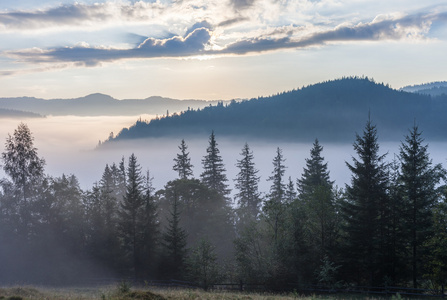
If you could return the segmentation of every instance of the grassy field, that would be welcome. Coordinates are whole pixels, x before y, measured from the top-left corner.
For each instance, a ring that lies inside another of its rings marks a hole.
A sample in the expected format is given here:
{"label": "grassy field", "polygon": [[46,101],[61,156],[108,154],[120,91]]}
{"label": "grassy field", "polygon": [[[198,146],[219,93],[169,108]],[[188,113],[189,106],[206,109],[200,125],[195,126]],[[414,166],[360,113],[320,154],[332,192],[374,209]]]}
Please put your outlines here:
{"label": "grassy field", "polygon": [[[61,289],[51,288],[21,287],[11,287],[9,288],[0,288],[0,299],[11,300],[32,300],[36,299],[55,300],[91,300],[95,299],[102,300],[130,300],[134,299],[149,300],[159,300],[170,299],[175,300],[179,299],[196,300],[200,299],[223,300],[284,300],[301,299],[305,300],[322,299],[331,299],[335,300],[348,299],[390,299],[391,297],[384,298],[372,297],[368,297],[359,295],[355,296],[339,295],[317,296],[302,296],[295,293],[291,293],[282,295],[249,293],[225,292],[207,292],[199,290],[175,289],[132,289],[124,291],[118,287],[86,288],[65,288]],[[398,299],[400,298],[392,297]]]}

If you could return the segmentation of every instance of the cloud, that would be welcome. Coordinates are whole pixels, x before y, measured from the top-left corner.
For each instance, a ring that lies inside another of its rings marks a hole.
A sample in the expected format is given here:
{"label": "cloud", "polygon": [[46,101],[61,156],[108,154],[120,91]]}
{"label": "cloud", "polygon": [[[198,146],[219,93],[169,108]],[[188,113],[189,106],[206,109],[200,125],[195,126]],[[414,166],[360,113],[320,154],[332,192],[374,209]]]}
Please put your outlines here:
{"label": "cloud", "polygon": [[233,54],[245,54],[251,52],[260,52],[291,48],[304,48],[312,46],[318,46],[333,42],[355,42],[368,41],[391,40],[399,40],[407,38],[424,38],[424,34],[428,31],[432,22],[436,20],[442,21],[446,21],[446,12],[441,14],[415,15],[406,16],[398,19],[389,19],[375,20],[369,23],[352,26],[339,26],[331,30],[322,31],[309,34],[299,39],[293,39],[293,37],[285,37],[273,39],[263,37],[241,40],[228,45],[220,53]]}
{"label": "cloud", "polygon": [[447,12],[419,14],[398,17],[381,16],[368,23],[360,23],[356,25],[340,25],[331,29],[324,29],[320,27],[310,27],[284,26],[278,27],[250,38],[245,37],[218,47],[213,47],[213,33],[211,24],[206,21],[196,23],[187,30],[185,36],[175,36],[165,39],[147,38],[135,48],[127,49],[121,49],[102,47],[91,47],[87,45],[51,49],[47,50],[37,49],[22,51],[8,52],[8,55],[23,61],[36,63],[47,62],[71,62],[87,66],[94,66],[104,62],[108,62],[123,59],[169,57],[185,57],[205,55],[239,55],[292,48],[297,49],[315,46],[322,46],[329,43],[413,39],[424,39],[432,23],[436,21],[445,22],[447,18]]}
{"label": "cloud", "polygon": [[230,4],[234,7],[235,10],[241,10],[246,9],[250,7],[254,4],[256,0],[230,0]]}
{"label": "cloud", "polygon": [[218,26],[219,27],[225,27],[230,26],[234,24],[249,20],[247,17],[237,17],[229,19],[228,19],[219,23]]}
{"label": "cloud", "polygon": [[15,29],[36,30],[44,28],[68,25],[75,26],[90,25],[93,23],[98,23],[117,20],[132,21],[144,21],[151,20],[163,11],[163,6],[158,3],[148,3],[141,1],[131,4],[107,3],[98,3],[91,5],[77,3],[69,5],[63,5],[45,10],[23,11],[16,11],[0,13],[0,28]]}
{"label": "cloud", "polygon": [[205,21],[198,22],[196,23],[187,30],[186,35],[188,35],[193,32],[193,31],[197,29],[204,28],[211,30],[213,30],[213,27],[208,21],[204,20]]}
{"label": "cloud", "polygon": [[52,49],[49,50],[35,49],[24,51],[11,52],[10,55],[27,62],[39,63],[52,62],[73,62],[79,65],[90,66],[95,66],[101,63],[123,59],[165,57],[179,57],[197,55],[205,53],[205,48],[209,42],[211,37],[211,32],[207,29],[202,27],[194,30],[185,37],[176,36],[168,39],[160,39],[148,38],[136,47],[132,49],[120,49],[92,47],[82,44],[78,46]]}

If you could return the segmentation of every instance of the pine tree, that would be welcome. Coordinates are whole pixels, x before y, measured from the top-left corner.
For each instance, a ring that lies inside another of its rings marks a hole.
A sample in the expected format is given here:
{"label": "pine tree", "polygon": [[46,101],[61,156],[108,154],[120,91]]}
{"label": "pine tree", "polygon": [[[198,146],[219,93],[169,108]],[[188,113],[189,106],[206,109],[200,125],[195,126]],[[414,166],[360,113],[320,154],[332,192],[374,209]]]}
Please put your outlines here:
{"label": "pine tree", "polygon": [[104,216],[105,225],[109,230],[113,231],[116,227],[116,222],[118,211],[118,203],[117,198],[118,194],[117,189],[118,189],[117,184],[114,177],[114,167],[110,168],[107,163],[102,176],[99,185],[101,194],[102,204],[101,204]]}
{"label": "pine tree", "polygon": [[422,145],[423,141],[421,133],[415,124],[409,135],[406,136],[405,143],[401,143],[400,152],[401,170],[402,194],[406,209],[404,214],[407,221],[406,228],[408,228],[408,237],[410,242],[412,278],[414,289],[418,285],[417,281],[421,273],[420,269],[422,264],[421,260],[423,255],[423,245],[428,238],[432,230],[432,209],[437,200],[436,186],[439,182],[444,172],[440,164],[433,166],[432,162],[427,151],[428,145]]}
{"label": "pine tree", "polygon": [[291,176],[289,176],[288,183],[286,187],[285,196],[285,201],[286,203],[290,203],[294,202],[297,198],[297,194],[296,192],[294,183]]}
{"label": "pine tree", "polygon": [[239,206],[237,210],[239,219],[243,224],[245,219],[256,220],[259,213],[261,202],[260,194],[258,190],[258,185],[260,178],[257,174],[258,172],[253,161],[254,158],[253,153],[250,149],[247,143],[246,143],[243,148],[241,153],[242,159],[238,160],[236,166],[240,169],[235,180],[235,187],[239,190],[235,197]]}
{"label": "pine tree", "polygon": [[272,182],[270,189],[269,195],[267,197],[268,199],[265,203],[263,210],[266,217],[267,222],[273,230],[273,237],[276,244],[278,240],[279,228],[281,227],[283,214],[285,210],[284,202],[285,200],[286,187],[283,182],[283,178],[285,171],[284,159],[280,148],[277,148],[276,155],[273,161],[274,168],[272,172],[272,176],[267,179]]}
{"label": "pine tree", "polygon": [[444,290],[446,284],[447,272],[447,214],[446,191],[446,185],[443,189],[444,198],[442,202],[437,203],[433,210],[433,234],[429,237],[424,246],[428,250],[423,258],[425,265],[425,272],[424,277],[429,279],[433,285],[435,289]]}
{"label": "pine tree", "polygon": [[299,194],[299,198],[302,203],[305,214],[305,222],[308,233],[308,243],[311,247],[315,256],[312,262],[318,265],[329,253],[329,251],[333,249],[337,232],[337,220],[336,211],[332,189],[333,182],[330,179],[328,168],[321,154],[323,148],[319,143],[318,139],[316,139],[310,152],[310,158],[306,158],[306,166],[301,177],[297,182]]}
{"label": "pine tree", "polygon": [[182,138],[181,145],[178,147],[181,152],[179,155],[178,153],[176,158],[174,158],[175,165],[173,166],[173,170],[178,172],[180,180],[181,179],[187,179],[192,176],[193,176],[193,172],[192,170],[193,166],[190,161],[189,154],[189,152],[187,152],[187,148],[188,148],[184,140]]}
{"label": "pine tree", "polygon": [[385,273],[390,280],[390,283],[394,285],[401,279],[406,279],[404,275],[408,273],[405,264],[407,253],[406,224],[406,220],[403,218],[405,209],[405,203],[403,202],[403,198],[400,177],[400,163],[395,157],[390,164],[389,175],[389,185],[388,189],[389,201],[386,213],[388,221],[383,229],[386,235],[384,241],[384,251],[382,259],[382,263]]}
{"label": "pine tree", "polygon": [[196,247],[193,248],[187,262],[188,276],[191,281],[194,282],[200,286],[205,290],[208,290],[208,288],[218,282],[219,278],[219,274],[217,260],[217,256],[215,252],[215,248],[209,240],[203,237],[198,243]]}
{"label": "pine tree", "polygon": [[281,149],[277,147],[276,155],[273,161],[274,168],[272,172],[272,176],[269,177],[268,180],[273,182],[270,188],[269,197],[272,201],[279,203],[283,203],[284,199],[286,187],[283,181],[283,177],[285,173],[285,169],[284,160]]}
{"label": "pine tree", "polygon": [[382,224],[385,220],[381,218],[383,215],[383,208],[386,204],[387,200],[387,191],[388,179],[387,172],[388,166],[384,161],[385,155],[379,155],[379,145],[377,141],[377,132],[376,128],[369,119],[363,132],[363,136],[356,135],[356,141],[353,145],[359,159],[353,158],[353,164],[346,163],[352,174],[351,181],[351,185],[346,185],[346,195],[347,199],[343,205],[343,211],[346,224],[346,231],[348,247],[346,253],[348,262],[346,263],[353,268],[352,273],[359,280],[372,285],[382,282],[380,277],[383,276],[379,267],[383,240],[381,228]]}
{"label": "pine tree", "polygon": [[127,184],[126,193],[121,204],[121,208],[119,212],[120,220],[119,222],[120,234],[122,240],[122,244],[127,256],[129,264],[137,278],[140,274],[140,270],[141,262],[140,262],[142,243],[142,232],[141,215],[144,214],[143,179],[141,175],[141,169],[134,154],[132,154],[129,159],[127,171]]}
{"label": "pine tree", "polygon": [[311,195],[316,187],[321,186],[327,186],[331,191],[333,183],[330,179],[329,172],[327,167],[327,163],[324,163],[324,159],[321,155],[323,148],[319,143],[318,139],[316,139],[313,144],[313,147],[310,151],[310,158],[306,158],[306,166],[303,171],[301,178],[297,180],[298,186],[298,190],[300,197],[303,201],[310,195]]}
{"label": "pine tree", "polygon": [[187,233],[180,225],[180,218],[179,199],[175,194],[171,204],[170,217],[168,220],[168,225],[163,237],[164,243],[163,242],[165,258],[164,260],[165,266],[165,273],[172,278],[179,279],[183,279],[184,265],[187,254]]}
{"label": "pine tree", "polygon": [[143,247],[141,255],[142,255],[141,261],[145,262],[144,263],[144,271],[146,276],[153,275],[156,266],[155,263],[157,251],[159,244],[159,223],[157,205],[154,193],[154,189],[152,183],[153,178],[150,175],[149,169],[144,179],[144,189],[143,193],[144,203],[144,213],[142,217],[143,237]]}
{"label": "pine tree", "polygon": [[207,155],[202,159],[202,163],[204,171],[201,175],[201,180],[207,187],[216,191],[220,194],[225,196],[229,194],[228,185],[225,183],[228,181],[225,172],[226,170],[224,166],[222,157],[220,156],[220,152],[216,145],[218,145],[215,139],[214,130],[209,139],[209,145],[207,149]]}

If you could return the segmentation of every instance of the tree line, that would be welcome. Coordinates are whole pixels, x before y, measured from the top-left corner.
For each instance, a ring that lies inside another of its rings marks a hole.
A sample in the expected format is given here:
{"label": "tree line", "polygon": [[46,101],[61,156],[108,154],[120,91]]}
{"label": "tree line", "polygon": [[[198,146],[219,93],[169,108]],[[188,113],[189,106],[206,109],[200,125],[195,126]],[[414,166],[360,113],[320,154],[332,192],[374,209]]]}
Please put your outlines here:
{"label": "tree line", "polygon": [[347,284],[351,285],[433,287],[444,285],[447,277],[447,213],[445,176],[446,172],[440,164],[433,164],[420,130],[415,124],[400,145],[399,153],[389,162],[387,153],[381,153],[376,126],[368,119],[362,133],[356,135],[353,145],[356,155],[346,165],[351,174],[351,182],[342,188],[336,187],[331,179],[328,164],[322,155],[323,147],[316,138],[300,177],[295,180],[284,176],[286,167],[281,148],[277,148],[272,163],[269,192],[264,195],[258,189],[260,178],[254,162],[254,154],[247,143],[242,147],[232,200],[225,168],[214,132],[210,135],[199,178],[195,178],[186,142],[182,139],[172,167],[179,177],[168,182],[159,190],[154,189],[150,172],[143,172],[135,155],[105,167],[101,179],[90,189],[82,191],[75,175],[52,177],[44,173],[45,161],[38,156],[30,129],[23,123],[7,138],[2,156],[3,168],[7,176],[0,181],[0,279],[4,283],[30,283],[67,284],[104,276],[120,278],[189,280],[206,288],[216,282],[237,282],[263,284],[277,290],[286,289],[291,283],[296,286],[319,285],[330,287]]}

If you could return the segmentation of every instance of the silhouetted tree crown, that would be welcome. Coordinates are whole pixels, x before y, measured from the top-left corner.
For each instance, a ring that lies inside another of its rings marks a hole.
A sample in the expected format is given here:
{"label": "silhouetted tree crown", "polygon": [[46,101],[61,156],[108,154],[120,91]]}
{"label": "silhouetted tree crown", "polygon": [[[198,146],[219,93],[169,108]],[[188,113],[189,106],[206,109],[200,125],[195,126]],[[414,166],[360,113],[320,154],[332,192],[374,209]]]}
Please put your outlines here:
{"label": "silhouetted tree crown", "polygon": [[180,152],[174,160],[175,164],[174,163],[173,170],[177,172],[178,172],[180,180],[181,179],[187,179],[192,176],[193,176],[193,172],[192,170],[193,166],[190,161],[189,152],[187,152],[187,148],[188,148],[184,140],[183,138],[179,147]]}
{"label": "silhouetted tree crown", "polygon": [[226,182],[228,181],[225,172],[226,172],[220,152],[217,146],[218,145],[215,139],[214,131],[212,131],[209,140],[209,144],[206,150],[207,153],[202,160],[203,169],[203,173],[201,175],[201,180],[207,187],[216,191],[222,195],[228,195],[229,191]]}

